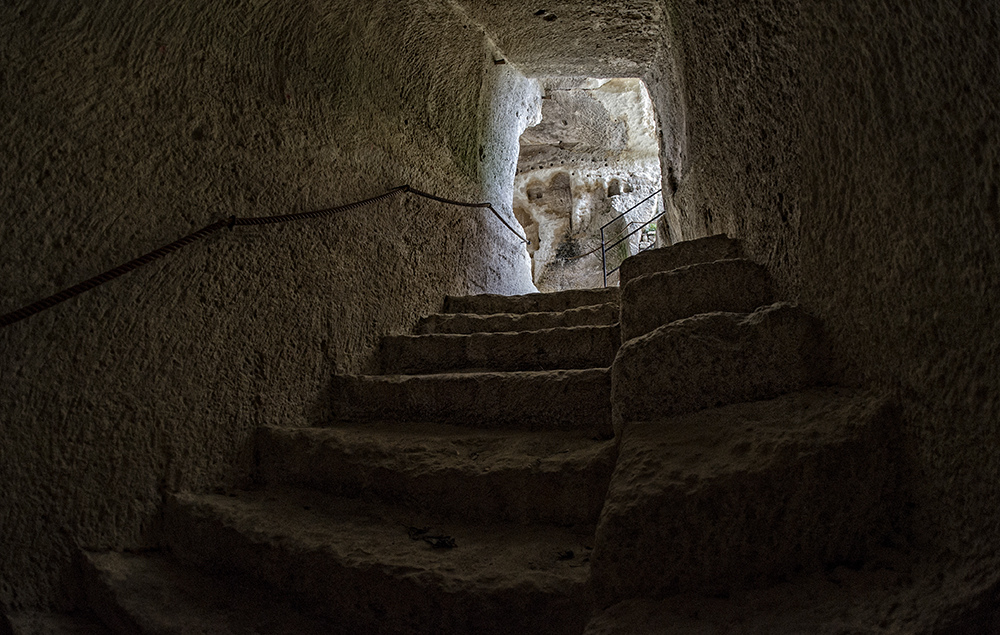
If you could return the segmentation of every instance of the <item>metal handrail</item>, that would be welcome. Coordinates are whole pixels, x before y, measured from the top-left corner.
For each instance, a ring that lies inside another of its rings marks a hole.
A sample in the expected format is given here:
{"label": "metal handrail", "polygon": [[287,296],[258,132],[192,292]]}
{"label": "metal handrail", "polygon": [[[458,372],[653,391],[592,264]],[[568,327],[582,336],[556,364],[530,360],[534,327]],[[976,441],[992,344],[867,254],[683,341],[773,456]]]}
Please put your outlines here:
{"label": "metal handrail", "polygon": [[[607,268],[607,251],[628,239],[637,232],[640,231],[651,223],[664,215],[665,211],[656,215],[641,225],[636,229],[621,237],[609,246],[606,242],[605,233],[606,228],[643,204],[662,192],[662,189],[659,189],[606,223],[600,228],[601,238],[602,267],[604,287],[607,287],[607,281],[608,275],[620,269],[621,263],[609,272]],[[641,248],[638,253],[647,250]],[[628,224],[632,224],[631,220]]]}
{"label": "metal handrail", "polygon": [[[619,244],[623,242],[642,229],[648,225],[654,220],[662,215],[666,212],[661,212],[661,213],[652,218],[644,223],[639,227],[625,235],[620,237],[617,241],[606,246],[606,249],[611,249]],[[632,225],[631,221],[629,224]]]}
{"label": "metal handrail", "polygon": [[[639,231],[661,217],[665,215],[666,211],[663,211],[650,219],[631,233]],[[605,286],[607,286],[607,276],[620,269],[621,265],[620,263],[618,266],[605,273]],[[645,248],[640,248],[636,253],[642,253],[642,252],[652,248],[653,247],[647,247]]]}
{"label": "metal handrail", "polygon": [[601,228],[602,231],[610,225],[621,218],[662,192],[662,188],[657,190],[628,209],[606,223]]}

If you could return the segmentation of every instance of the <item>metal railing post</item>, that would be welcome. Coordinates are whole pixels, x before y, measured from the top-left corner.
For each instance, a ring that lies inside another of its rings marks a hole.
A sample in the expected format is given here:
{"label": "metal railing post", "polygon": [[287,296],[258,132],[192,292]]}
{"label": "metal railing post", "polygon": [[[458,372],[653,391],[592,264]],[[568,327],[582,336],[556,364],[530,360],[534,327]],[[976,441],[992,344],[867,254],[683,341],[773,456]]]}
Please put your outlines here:
{"label": "metal railing post", "polygon": [[605,243],[604,226],[601,229],[601,239],[602,261],[603,285],[607,288],[607,271],[606,252]]}

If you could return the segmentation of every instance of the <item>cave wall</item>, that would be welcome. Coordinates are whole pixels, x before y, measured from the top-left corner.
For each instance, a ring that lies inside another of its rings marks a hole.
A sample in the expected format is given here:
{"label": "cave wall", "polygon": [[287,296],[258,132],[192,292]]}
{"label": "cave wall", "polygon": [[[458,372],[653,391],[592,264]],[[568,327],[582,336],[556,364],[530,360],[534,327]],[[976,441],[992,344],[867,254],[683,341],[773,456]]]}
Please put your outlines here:
{"label": "cave wall", "polygon": [[995,450],[1000,440],[1000,335],[997,302],[1000,274],[1000,122],[996,119],[1000,97],[1000,7],[986,2],[850,2],[833,4],[678,0],[665,2],[671,33],[663,50],[673,56],[647,78],[663,118],[667,103],[673,103],[681,138],[664,135],[664,167],[676,169],[677,191],[668,202],[674,239],[724,232],[744,240],[748,253],[772,272],[786,297],[796,299],[823,320],[836,355],[836,374],[844,382],[877,384],[898,395],[906,411],[903,438],[908,501],[914,506],[905,526],[917,543],[970,556],[995,558],[1000,549],[1000,457]]}
{"label": "cave wall", "polygon": [[[545,7],[495,0],[344,3],[322,1],[295,6],[241,1],[179,3],[42,0],[0,6],[0,126],[6,142],[0,149],[4,285],[0,311],[12,310],[222,217],[264,215],[331,206],[405,183],[457,198],[490,200],[508,210],[519,132],[537,109],[537,91],[514,67],[536,74],[584,72],[594,76],[642,75],[659,109],[664,186],[673,241],[722,231],[743,239],[751,256],[769,268],[787,297],[798,300],[825,322],[843,381],[874,383],[896,392],[905,406],[904,444],[914,538],[962,553],[995,555],[1000,550],[997,437],[1000,389],[997,290],[1000,232],[1000,83],[1000,8],[983,2],[847,2],[829,6],[761,0],[673,0],[605,3],[570,21],[579,3],[561,2]],[[71,555],[76,547],[115,548],[149,545],[163,491],[227,485],[250,467],[249,434],[260,423],[302,423],[318,418],[329,372],[362,370],[380,334],[403,331],[447,293],[530,291],[526,252],[490,214],[406,197],[358,214],[273,229],[236,229],[0,332],[0,563],[0,601],[10,607],[74,604]],[[458,5],[497,37],[499,51]]]}
{"label": "cave wall", "polygon": [[[8,312],[230,215],[259,216],[323,208],[363,198],[405,183],[446,197],[491,201],[509,217],[518,136],[538,104],[537,88],[509,64],[482,31],[445,1],[348,3],[323,1],[303,3],[40,0],[0,6],[0,191],[3,282],[0,312]],[[120,549],[147,546],[154,540],[157,508],[165,491],[226,486],[245,476],[251,465],[250,434],[260,424],[301,424],[324,417],[323,394],[330,373],[363,370],[380,335],[408,330],[419,315],[438,309],[444,294],[532,292],[527,251],[491,214],[403,196],[377,206],[300,224],[226,231],[42,314],[0,330],[0,602],[11,609],[46,605],[65,610],[76,602],[72,556],[77,546]]]}

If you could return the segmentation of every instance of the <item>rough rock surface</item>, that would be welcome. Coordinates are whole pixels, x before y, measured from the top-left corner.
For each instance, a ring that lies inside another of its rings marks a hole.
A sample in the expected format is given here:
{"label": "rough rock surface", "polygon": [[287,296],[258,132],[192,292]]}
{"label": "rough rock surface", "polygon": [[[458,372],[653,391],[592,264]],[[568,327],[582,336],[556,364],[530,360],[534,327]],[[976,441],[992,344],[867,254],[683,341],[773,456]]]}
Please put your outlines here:
{"label": "rough rock surface", "polygon": [[769,275],[761,266],[743,259],[709,262],[633,278],[621,291],[621,329],[623,342],[645,334],[664,324],[703,313],[718,312],[748,313],[775,300]]}
{"label": "rough rock surface", "polygon": [[90,612],[55,613],[47,611],[23,611],[9,615],[0,613],[0,635],[116,635],[103,622]]}
{"label": "rough rock surface", "polygon": [[1000,7],[985,2],[960,7],[930,0],[904,4],[882,0],[849,4],[726,0],[719,2],[673,1],[664,47],[677,62],[656,65],[657,81],[646,80],[661,112],[677,114],[676,136],[664,135],[664,172],[676,175],[676,192],[668,204],[675,241],[722,232],[741,239],[747,257],[769,268],[780,297],[793,298],[823,322],[839,377],[900,392],[906,413],[904,431],[909,498],[916,505],[911,527],[923,544],[946,548],[974,560],[1000,556],[1000,492],[995,475],[1000,473],[1000,390],[997,282],[1000,269],[1000,118],[995,117],[1000,89]]}
{"label": "rough rock surface", "polygon": [[737,402],[765,399],[812,385],[822,378],[825,367],[825,354],[818,322],[798,308],[787,303],[778,303],[749,314],[731,313],[709,313],[673,322],[623,344],[612,367],[613,426],[620,433],[623,423],[647,420]]}
{"label": "rough rock surface", "polygon": [[125,554],[113,553],[85,553],[83,557],[89,601],[106,624],[113,625],[113,633],[135,633],[165,635],[327,635],[340,632],[338,625],[319,618],[304,615],[302,611],[261,584],[233,576],[211,577],[157,553]]}
{"label": "rough rock surface", "polygon": [[615,605],[595,617],[588,625],[584,635],[798,635],[807,634],[828,635],[893,634],[988,635],[1000,631],[1000,612],[997,608],[998,591],[994,576],[987,572],[988,564],[956,564],[953,558],[934,557],[912,560],[912,554],[896,549],[884,549],[861,569],[839,566],[824,573],[808,576],[798,575],[788,581],[765,589],[737,591],[724,598],[682,594],[661,601],[646,599],[628,600]]}
{"label": "rough rock surface", "polygon": [[323,428],[263,428],[258,439],[259,478],[262,482],[313,487],[333,494],[389,501],[453,518],[482,521],[544,522],[565,525],[584,523],[595,524],[602,507],[617,451],[614,441],[594,442],[590,435],[573,432],[475,431],[467,428],[428,424],[397,423]]}
{"label": "rough rock surface", "polygon": [[627,259],[621,265],[619,287],[624,288],[634,278],[652,273],[669,271],[686,266],[726,259],[738,259],[743,257],[743,251],[739,241],[722,234],[712,236],[676,242],[670,246],[648,250]]}
{"label": "rough rock surface", "polygon": [[502,332],[522,332],[561,327],[609,325],[617,323],[619,319],[619,309],[616,301],[603,304],[579,307],[558,312],[504,313],[490,315],[468,314],[451,314],[439,313],[422,317],[415,330],[417,334],[447,333]]}
{"label": "rough rock surface", "polygon": [[638,77],[646,73],[670,26],[661,0],[608,0],[593,4],[582,4],[569,0],[548,3],[542,8],[533,3],[505,0],[458,0],[472,18],[484,26],[511,60],[530,76],[543,77]]}
{"label": "rough rock surface", "polygon": [[579,307],[618,302],[619,290],[615,288],[591,288],[570,290],[548,293],[535,293],[523,295],[510,295],[484,294],[465,296],[449,296],[445,298],[444,309],[445,313],[463,313],[486,314],[546,312],[558,312]]}
{"label": "rough rock surface", "polygon": [[[480,633],[506,635],[512,632],[580,634],[586,621],[585,586],[589,568],[574,559],[559,559],[560,552],[584,553],[592,538],[592,526],[576,532],[547,526],[519,525],[474,526],[460,521],[443,521],[427,514],[296,490],[270,488],[261,492],[234,491],[227,495],[177,495],[169,499],[164,518],[166,539],[174,553],[211,571],[247,573],[338,621],[346,632],[363,634]],[[437,548],[413,535],[411,528],[429,528],[432,535],[446,535],[454,540],[454,548]]]}
{"label": "rough rock surface", "polygon": [[[766,0],[556,2],[547,6],[503,0],[345,3],[84,2],[39,0],[5,3],[0,10],[2,166],[4,307],[13,308],[154,245],[222,216],[279,213],[355,199],[386,183],[425,181],[459,196],[483,186],[488,199],[514,166],[504,152],[486,152],[482,179],[475,176],[479,151],[515,134],[538,103],[516,73],[644,77],[658,108],[669,225],[675,241],[723,232],[742,239],[747,256],[768,268],[780,292],[823,320],[840,377],[896,390],[903,400],[906,497],[915,507],[909,527],[922,544],[942,546],[967,559],[994,563],[1000,551],[1000,454],[997,298],[1000,191],[1000,56],[1000,9],[995,3],[885,2],[828,3]],[[102,548],[147,546],[163,489],[209,487],[237,480],[250,468],[247,437],[261,422],[301,425],[331,370],[355,373],[382,333],[402,332],[442,294],[498,291],[512,281],[501,226],[482,214],[410,201],[386,205],[380,226],[346,215],[331,223],[210,242],[0,333],[0,405],[5,436],[0,448],[1,601],[7,610],[73,608],[72,553],[78,543]],[[498,123],[484,131],[474,118]]]}
{"label": "rough rock surface", "polygon": [[[0,5],[0,118],[3,225],[1,314],[16,309],[231,215],[253,217],[322,209],[368,197],[405,183],[451,199],[492,202],[508,222],[519,134],[541,104],[536,86],[511,65],[494,65],[495,44],[450,2],[186,3],[41,1]],[[301,223],[228,230],[0,332],[0,418],[4,423],[0,487],[0,601],[10,608],[72,609],[77,599],[72,556],[79,543],[98,548],[148,546],[163,489],[199,489],[243,481],[251,466],[249,436],[262,423],[308,424],[330,371],[363,372],[382,335],[406,328],[448,294],[533,292],[527,250],[488,210],[460,208],[406,195],[379,205]]]}
{"label": "rough rock surface", "polygon": [[884,396],[834,388],[793,393],[773,400],[739,404],[681,416],[627,424],[622,432],[619,456],[599,525],[592,566],[596,602],[604,606],[632,597],[662,597],[676,592],[725,593],[735,589],[766,586],[798,571],[815,571],[828,564],[859,563],[888,535],[897,500],[899,411]]}
{"label": "rough rock surface", "polygon": [[565,327],[523,332],[386,336],[383,340],[379,355],[382,373],[391,374],[444,372],[462,370],[482,370],[505,371],[585,368],[606,368],[611,366],[621,340],[618,325]]}
{"label": "rough rock surface", "polygon": [[611,371],[605,367],[579,370],[451,373],[431,375],[335,376],[331,382],[329,398],[334,420],[381,421],[402,420],[447,423],[486,428],[510,426],[529,430],[560,429],[591,430],[603,436],[610,434],[611,388]]}

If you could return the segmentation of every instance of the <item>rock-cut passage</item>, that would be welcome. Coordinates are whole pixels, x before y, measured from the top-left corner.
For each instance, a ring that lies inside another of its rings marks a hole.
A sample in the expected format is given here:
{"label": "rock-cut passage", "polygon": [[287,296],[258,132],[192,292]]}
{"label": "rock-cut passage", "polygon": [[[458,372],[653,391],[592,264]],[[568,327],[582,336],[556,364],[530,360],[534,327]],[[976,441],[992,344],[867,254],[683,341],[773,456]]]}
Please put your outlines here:
{"label": "rock-cut passage", "polygon": [[443,312],[421,319],[414,334],[386,337],[380,353],[380,374],[333,377],[328,425],[299,428],[264,426],[257,435],[257,488],[219,493],[175,492],[168,497],[162,515],[162,553],[85,553],[89,598],[96,613],[117,633],[583,633],[588,627],[605,629],[637,597],[652,600],[683,592],[716,594],[769,585],[789,574],[862,558],[885,533],[893,485],[891,451],[896,409],[878,395],[820,386],[823,357],[819,324],[792,304],[775,303],[768,275],[726,237],[713,237],[647,253],[622,270],[625,286],[506,297],[489,295],[446,298]]}

